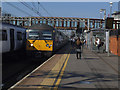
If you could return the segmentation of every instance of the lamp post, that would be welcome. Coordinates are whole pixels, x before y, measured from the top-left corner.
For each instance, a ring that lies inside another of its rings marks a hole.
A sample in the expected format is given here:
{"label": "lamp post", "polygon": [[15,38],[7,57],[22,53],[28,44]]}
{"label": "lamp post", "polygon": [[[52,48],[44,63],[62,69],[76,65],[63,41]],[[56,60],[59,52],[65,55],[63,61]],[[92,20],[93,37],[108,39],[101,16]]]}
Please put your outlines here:
{"label": "lamp post", "polygon": [[110,18],[112,13],[112,8],[113,2],[110,2]]}
{"label": "lamp post", "polygon": [[100,8],[100,19],[102,19],[102,10]]}
{"label": "lamp post", "polygon": [[100,9],[100,12],[104,11],[104,21],[106,18],[106,9]]}

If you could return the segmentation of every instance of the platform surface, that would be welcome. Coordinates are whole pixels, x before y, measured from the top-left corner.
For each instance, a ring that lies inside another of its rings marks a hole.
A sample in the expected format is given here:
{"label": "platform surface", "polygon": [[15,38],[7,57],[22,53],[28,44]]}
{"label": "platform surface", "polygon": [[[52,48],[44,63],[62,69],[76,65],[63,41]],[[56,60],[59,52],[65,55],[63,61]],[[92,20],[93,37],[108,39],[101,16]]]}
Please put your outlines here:
{"label": "platform surface", "polygon": [[114,55],[110,54],[109,58],[106,53],[96,53],[91,51],[85,47],[83,48],[82,57],[81,59],[77,59],[76,56],[75,48],[73,47],[69,44],[70,45],[67,45],[63,48],[57,53],[50,58],[43,64],[37,68],[32,72],[17,83],[13,86],[10,89],[14,90],[23,88],[32,89],[51,89],[55,90],[59,89],[63,90],[64,89],[82,89],[99,88],[112,88],[118,88],[118,57]]}

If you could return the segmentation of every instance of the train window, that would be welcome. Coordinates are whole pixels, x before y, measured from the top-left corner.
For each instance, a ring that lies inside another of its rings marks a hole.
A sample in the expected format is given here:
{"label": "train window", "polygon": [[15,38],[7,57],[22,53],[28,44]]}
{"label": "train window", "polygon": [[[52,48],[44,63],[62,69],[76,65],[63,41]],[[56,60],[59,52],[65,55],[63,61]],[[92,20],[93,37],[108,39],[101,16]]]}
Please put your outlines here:
{"label": "train window", "polygon": [[39,30],[34,30],[33,32],[33,30],[29,32],[29,34],[28,39],[35,40],[36,39],[40,39],[40,35],[41,37]]}
{"label": "train window", "polygon": [[17,40],[22,40],[22,33],[21,32],[17,32]]}
{"label": "train window", "polygon": [[6,30],[2,30],[2,32],[0,29],[2,35],[2,39],[0,40],[4,41],[7,41],[7,31]]}
{"label": "train window", "polygon": [[42,31],[42,36],[43,38],[41,39],[52,39],[52,32],[47,30],[43,30],[45,31]]}

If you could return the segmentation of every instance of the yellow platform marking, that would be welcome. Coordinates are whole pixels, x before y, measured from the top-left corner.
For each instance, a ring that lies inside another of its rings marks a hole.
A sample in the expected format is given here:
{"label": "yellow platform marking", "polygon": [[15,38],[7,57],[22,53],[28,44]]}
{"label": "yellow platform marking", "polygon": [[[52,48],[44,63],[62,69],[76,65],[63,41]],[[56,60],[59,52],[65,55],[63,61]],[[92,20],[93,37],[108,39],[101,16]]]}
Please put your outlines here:
{"label": "yellow platform marking", "polygon": [[57,90],[58,89],[58,85],[59,85],[62,77],[64,73],[65,69],[67,65],[68,60],[70,56],[70,55],[69,53],[66,61],[62,69],[57,81],[55,85],[54,90]]}
{"label": "yellow platform marking", "polygon": [[[69,54],[64,54],[57,63],[46,77],[42,82],[40,85],[42,86],[38,87],[39,88],[45,88],[43,87],[47,88],[47,86],[50,90],[51,86],[53,86],[54,83],[58,75],[60,70],[68,55]],[[67,63],[66,61],[66,64],[64,66],[65,69]],[[63,72],[64,69],[61,71]],[[57,83],[58,85],[58,82]]]}
{"label": "yellow platform marking", "polygon": [[38,67],[31,72],[22,79],[19,81],[14,85],[7,90],[10,90],[14,88],[24,80],[29,76],[39,69],[40,68],[49,61],[54,57],[56,56],[54,55],[51,57],[46,61]]}

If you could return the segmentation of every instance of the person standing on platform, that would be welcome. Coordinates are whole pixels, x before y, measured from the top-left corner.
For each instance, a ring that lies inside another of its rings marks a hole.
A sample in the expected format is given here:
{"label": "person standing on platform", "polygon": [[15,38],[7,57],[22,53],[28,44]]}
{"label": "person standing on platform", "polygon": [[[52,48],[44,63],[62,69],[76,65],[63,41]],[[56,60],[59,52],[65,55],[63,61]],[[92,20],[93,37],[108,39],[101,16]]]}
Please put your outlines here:
{"label": "person standing on platform", "polygon": [[101,44],[100,42],[102,41],[98,38],[96,38],[96,45],[99,53],[100,52],[100,48]]}
{"label": "person standing on platform", "polygon": [[83,44],[86,45],[86,40],[84,38]]}
{"label": "person standing on platform", "polygon": [[75,45],[75,40],[74,36],[72,40],[73,44],[73,48]]}
{"label": "person standing on platform", "polygon": [[82,49],[81,51],[82,47],[82,43],[79,37],[76,42],[76,56],[78,60],[80,58],[81,60],[81,55]]}

